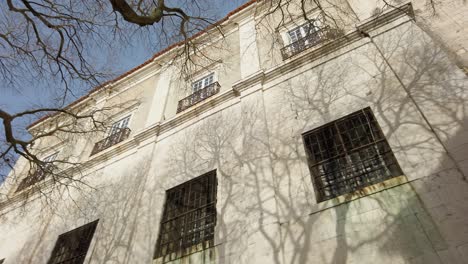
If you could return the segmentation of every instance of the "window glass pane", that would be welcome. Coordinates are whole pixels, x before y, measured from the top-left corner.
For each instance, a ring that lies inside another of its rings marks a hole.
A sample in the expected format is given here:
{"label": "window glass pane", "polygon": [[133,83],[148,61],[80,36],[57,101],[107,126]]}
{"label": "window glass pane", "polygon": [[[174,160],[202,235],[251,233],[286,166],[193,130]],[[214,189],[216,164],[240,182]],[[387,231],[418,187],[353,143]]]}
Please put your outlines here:
{"label": "window glass pane", "polygon": [[119,132],[121,129],[126,128],[127,128],[129,122],[130,116],[127,116],[122,119],[116,122],[111,126],[110,133],[112,135]]}
{"label": "window glass pane", "polygon": [[193,92],[196,92],[200,89],[201,85],[201,81],[197,81],[192,84],[192,88]]}
{"label": "window glass pane", "polygon": [[213,74],[212,74],[206,78],[205,81],[205,87],[213,83]]}
{"label": "window glass pane", "polygon": [[310,27],[309,24],[305,24],[301,26],[302,31],[301,32],[303,37],[307,36],[307,34],[308,36],[310,32],[309,31]]}
{"label": "window glass pane", "polygon": [[294,29],[290,31],[289,30],[289,35],[291,39],[291,42],[295,42],[302,37],[300,30],[300,27],[298,27]]}
{"label": "window glass pane", "polygon": [[212,84],[214,80],[214,75],[212,72],[211,74],[204,77],[192,83],[192,92],[194,93]]}

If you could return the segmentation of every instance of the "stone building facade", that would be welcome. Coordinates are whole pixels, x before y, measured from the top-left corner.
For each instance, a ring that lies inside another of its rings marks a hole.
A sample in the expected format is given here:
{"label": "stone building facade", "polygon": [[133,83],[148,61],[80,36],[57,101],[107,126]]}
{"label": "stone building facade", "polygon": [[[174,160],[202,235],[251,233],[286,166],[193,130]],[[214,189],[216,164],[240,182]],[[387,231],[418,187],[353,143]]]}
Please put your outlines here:
{"label": "stone building facade", "polygon": [[[233,12],[221,23],[224,37],[211,30],[197,37],[207,45],[201,49],[212,57],[195,57],[196,65],[190,68],[190,76],[182,79],[175,54],[181,46],[175,46],[156,55],[144,64],[89,94],[71,107],[85,110],[112,107],[112,113],[104,117],[112,124],[108,131],[94,135],[44,139],[37,147],[43,159],[71,159],[80,164],[79,169],[56,168],[85,182],[87,187],[76,188],[59,185],[46,174],[30,173],[27,161],[19,159],[13,172],[21,181],[6,181],[2,188],[8,192],[8,199],[0,203],[0,258],[6,263],[256,263],[295,264],[318,263],[468,263],[468,147],[468,79],[460,66],[467,43],[460,32],[451,32],[444,41],[441,21],[432,21],[436,26],[420,22],[425,13],[410,3],[370,9],[370,1],[342,0],[339,10],[332,6],[325,8],[338,19],[332,24],[315,5],[306,9],[312,21],[305,20],[294,4],[281,27],[273,27],[282,17],[281,12],[270,12],[263,2],[249,2]],[[33,124],[30,131],[46,130],[60,117],[54,116]]]}

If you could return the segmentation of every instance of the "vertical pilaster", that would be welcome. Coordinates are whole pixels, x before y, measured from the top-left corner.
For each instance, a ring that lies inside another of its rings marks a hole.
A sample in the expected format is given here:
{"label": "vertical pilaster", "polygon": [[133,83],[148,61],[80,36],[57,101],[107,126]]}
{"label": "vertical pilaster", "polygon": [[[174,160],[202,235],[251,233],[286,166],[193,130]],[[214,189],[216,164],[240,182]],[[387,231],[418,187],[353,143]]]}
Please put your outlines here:
{"label": "vertical pilaster", "polygon": [[169,94],[170,79],[173,71],[172,67],[168,67],[161,70],[159,78],[156,84],[156,90],[153,96],[150,109],[145,126],[147,127],[159,122],[163,119],[164,109],[165,109]]}
{"label": "vertical pilaster", "polygon": [[257,34],[255,24],[255,20],[251,18],[247,20],[242,21],[239,25],[240,51],[240,55],[241,75],[242,79],[260,70],[260,67],[258,51],[256,39]]}

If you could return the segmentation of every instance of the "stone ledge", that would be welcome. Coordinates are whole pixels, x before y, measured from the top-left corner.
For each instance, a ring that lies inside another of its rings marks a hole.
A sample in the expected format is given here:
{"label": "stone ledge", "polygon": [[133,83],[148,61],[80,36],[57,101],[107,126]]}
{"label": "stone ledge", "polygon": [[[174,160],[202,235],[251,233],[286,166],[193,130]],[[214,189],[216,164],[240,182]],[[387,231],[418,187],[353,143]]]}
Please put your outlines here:
{"label": "stone ledge", "polygon": [[324,201],[313,205],[309,215],[312,215],[320,212],[340,205],[346,203],[380,192],[389,189],[405,184],[410,182],[405,175],[401,175],[384,181],[379,183],[374,184],[363,188],[354,192],[342,195],[329,200]]}

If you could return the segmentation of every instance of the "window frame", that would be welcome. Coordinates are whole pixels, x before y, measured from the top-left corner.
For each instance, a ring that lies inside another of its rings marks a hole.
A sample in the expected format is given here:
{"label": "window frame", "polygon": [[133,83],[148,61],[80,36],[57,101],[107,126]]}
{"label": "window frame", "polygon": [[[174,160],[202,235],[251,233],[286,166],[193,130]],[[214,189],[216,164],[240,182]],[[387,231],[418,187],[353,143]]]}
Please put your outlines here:
{"label": "window frame", "polygon": [[[82,264],[84,263],[96,231],[99,220],[99,219],[93,221],[61,234],[57,238],[56,242],[49,258],[47,264],[66,264],[70,261],[74,264]],[[79,246],[71,251],[75,255],[68,256],[68,259],[58,259],[59,262],[56,262],[58,257],[62,257],[65,251],[60,250],[68,245],[65,243],[71,243],[70,240],[80,239],[78,242]],[[77,259],[82,262],[76,262],[76,258]],[[86,238],[86,241],[81,241]],[[77,232],[82,231],[79,233]]]}
{"label": "window frame", "polygon": [[[217,211],[216,207],[218,182],[216,170],[213,170],[166,190],[163,208],[163,212],[161,216],[158,236],[154,254],[154,259],[163,259],[163,261],[170,261],[184,257],[196,251],[206,250],[214,246],[214,235],[217,222]],[[190,192],[199,181],[207,183],[209,189],[206,197],[198,196],[198,199],[206,198],[206,203],[199,204],[193,208],[188,207],[194,202],[190,197],[194,192],[196,197],[196,191]],[[179,207],[173,207],[180,201]],[[192,236],[192,240],[188,239]]]}
{"label": "window frame", "polygon": [[[204,75],[201,77],[196,79],[195,81],[191,82],[191,92],[192,94],[196,93],[205,88],[213,84],[217,81],[215,72],[211,72],[208,74]],[[195,87],[196,84],[201,84],[197,87]],[[212,79],[208,82],[206,81],[210,79],[210,78]]]}
{"label": "window frame", "polygon": [[[311,34],[315,34],[320,30],[320,26],[315,24],[320,22],[319,21],[315,19],[311,19],[310,21],[306,21],[306,22],[287,31],[287,35],[289,39],[289,44],[295,43],[296,42],[301,39],[305,38]],[[294,39],[292,33],[294,33],[294,37],[297,39]],[[310,28],[313,28],[313,31],[310,30]],[[300,35],[300,37],[297,36]]]}
{"label": "window frame", "polygon": [[[304,19],[303,17],[292,20],[286,23],[284,29],[280,31],[281,37],[285,46],[291,45],[299,39],[307,37],[307,33],[304,26],[313,24],[314,32],[315,33],[320,30],[326,26],[323,15],[319,12],[315,11],[309,14],[308,13],[309,20]],[[301,37],[295,40],[291,37],[290,33],[296,30],[299,29]]]}
{"label": "window frame", "polygon": [[[307,159],[307,163],[312,180],[317,202],[322,202],[342,196],[358,192],[369,186],[403,175],[403,172],[377,120],[370,107],[367,107],[327,123],[314,129],[307,131],[302,134],[303,143]],[[360,123],[363,129],[367,127],[360,135],[358,125],[349,130],[339,129],[338,125],[354,122],[353,118],[362,118],[362,114],[366,119],[367,123]],[[361,141],[365,137],[371,136],[374,141],[361,145],[354,146],[354,139],[347,135],[351,130]],[[310,137],[315,135],[317,144],[319,151],[313,149]],[[385,169],[386,174],[381,175],[377,173],[375,178],[371,173]],[[361,157],[373,152],[377,153],[369,159],[365,159]],[[328,138],[323,136],[326,129],[333,131]],[[327,195],[324,190],[327,188],[334,190],[339,189]],[[319,140],[319,133],[324,140],[321,144]],[[325,159],[320,159],[327,155],[332,156]],[[327,174],[333,174],[331,178]],[[326,145],[325,149],[320,146]],[[334,157],[329,154],[335,153]],[[348,144],[352,144],[350,149]],[[343,138],[343,132],[346,139]]]}
{"label": "window frame", "polygon": [[[46,173],[42,171],[37,171],[41,169],[40,168],[36,168],[32,174],[28,174],[25,178],[22,179],[18,185],[15,191],[17,193],[27,189],[45,180],[46,176],[47,176]],[[57,158],[60,151],[56,151],[49,155],[45,156],[45,158],[41,159],[41,161],[46,162],[54,162]],[[50,167],[54,165],[49,163],[44,166]]]}
{"label": "window frame", "polygon": [[128,115],[124,115],[124,117],[118,119],[117,121],[113,122],[113,123],[109,129],[108,137],[118,133],[119,132],[123,129],[128,128],[130,127],[130,123],[132,115],[133,114],[126,114]]}

